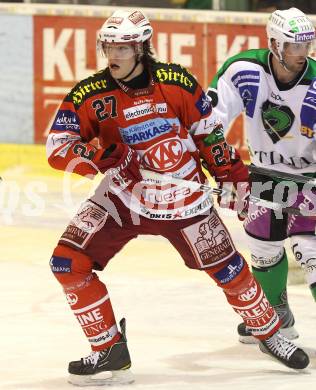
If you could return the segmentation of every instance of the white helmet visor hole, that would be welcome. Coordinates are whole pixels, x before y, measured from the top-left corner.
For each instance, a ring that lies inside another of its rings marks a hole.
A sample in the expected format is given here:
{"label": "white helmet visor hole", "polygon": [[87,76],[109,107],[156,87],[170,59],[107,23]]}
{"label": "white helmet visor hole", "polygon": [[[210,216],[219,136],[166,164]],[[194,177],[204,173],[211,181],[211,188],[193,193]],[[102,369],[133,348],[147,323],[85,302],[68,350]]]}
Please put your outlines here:
{"label": "white helmet visor hole", "polygon": [[121,60],[128,60],[133,58],[140,54],[141,54],[141,45],[134,43],[133,44],[115,43],[99,42],[99,48],[101,45],[101,50],[106,58],[109,59],[116,60],[114,59]]}

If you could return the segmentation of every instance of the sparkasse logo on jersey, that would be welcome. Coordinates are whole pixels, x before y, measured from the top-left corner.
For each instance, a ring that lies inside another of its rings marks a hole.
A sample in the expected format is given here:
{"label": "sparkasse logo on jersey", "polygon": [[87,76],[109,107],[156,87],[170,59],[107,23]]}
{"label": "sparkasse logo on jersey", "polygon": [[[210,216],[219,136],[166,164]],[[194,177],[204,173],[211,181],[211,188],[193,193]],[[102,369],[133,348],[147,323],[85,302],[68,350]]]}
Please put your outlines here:
{"label": "sparkasse logo on jersey", "polygon": [[160,103],[154,104],[147,103],[140,105],[123,110],[126,121],[136,118],[148,115],[156,112],[161,114],[162,113],[167,113],[167,104],[165,103]]}

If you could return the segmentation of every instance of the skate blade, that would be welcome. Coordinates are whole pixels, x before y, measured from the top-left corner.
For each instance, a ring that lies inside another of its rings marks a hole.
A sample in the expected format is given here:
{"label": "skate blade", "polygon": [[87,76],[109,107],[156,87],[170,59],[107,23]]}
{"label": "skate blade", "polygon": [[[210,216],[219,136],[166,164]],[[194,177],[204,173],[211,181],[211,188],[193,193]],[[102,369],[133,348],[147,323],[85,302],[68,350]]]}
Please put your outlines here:
{"label": "skate blade", "polygon": [[127,370],[109,371],[100,373],[93,375],[80,375],[70,374],[67,382],[77,386],[83,387],[88,386],[109,386],[130,384],[134,382],[134,377],[132,373],[129,369],[125,369]]}
{"label": "skate blade", "polygon": [[243,336],[239,335],[239,342],[245,344],[258,344],[259,342],[259,340],[252,336]]}
{"label": "skate blade", "polygon": [[[285,328],[281,328],[279,329],[281,334],[290,340],[298,339],[299,335],[295,328],[293,326],[291,327]],[[244,344],[258,344],[259,342],[260,341],[256,338],[252,336],[247,336],[239,335],[239,342],[243,343]]]}

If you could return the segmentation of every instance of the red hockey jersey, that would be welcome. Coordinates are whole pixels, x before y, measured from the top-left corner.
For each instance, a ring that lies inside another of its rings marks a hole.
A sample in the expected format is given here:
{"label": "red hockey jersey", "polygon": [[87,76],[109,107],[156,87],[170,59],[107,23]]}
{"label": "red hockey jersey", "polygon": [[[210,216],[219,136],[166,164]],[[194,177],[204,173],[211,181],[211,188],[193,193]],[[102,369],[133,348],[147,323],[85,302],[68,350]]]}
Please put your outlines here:
{"label": "red hockey jersey", "polygon": [[[150,85],[146,89],[132,90],[112,78],[108,68],[78,83],[64,99],[53,123],[47,142],[48,161],[54,168],[77,173],[81,175],[95,175],[97,172],[95,164],[108,146],[122,141],[138,152],[143,168],[186,180],[193,180],[204,183],[206,178],[201,169],[200,157],[204,159],[210,167],[216,160],[229,167],[229,157],[219,148],[214,150],[203,141],[220,124],[212,112],[210,101],[194,77],[184,68],[179,65],[158,62],[153,64]],[[132,210],[148,218],[157,219],[178,219],[191,217],[200,214],[210,208],[213,204],[210,195],[204,192],[194,192],[187,186],[161,185],[156,187],[144,179],[141,196],[136,196],[128,189],[115,191],[118,197]],[[97,137],[101,148],[96,148],[92,142]]]}

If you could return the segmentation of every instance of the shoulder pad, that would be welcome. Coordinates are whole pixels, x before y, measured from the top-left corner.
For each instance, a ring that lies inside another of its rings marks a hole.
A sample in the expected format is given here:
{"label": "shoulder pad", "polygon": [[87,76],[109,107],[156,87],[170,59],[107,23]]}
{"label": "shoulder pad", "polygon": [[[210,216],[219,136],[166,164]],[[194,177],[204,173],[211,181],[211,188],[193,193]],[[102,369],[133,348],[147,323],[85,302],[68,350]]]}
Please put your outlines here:
{"label": "shoulder pad", "polygon": [[268,60],[270,51],[267,49],[253,49],[244,51],[233,56],[226,60],[221,68],[218,73],[221,75],[227,70],[230,65],[240,62],[240,61],[248,63],[250,67],[254,67],[258,66],[262,68],[269,73],[270,73],[268,66]]}
{"label": "shoulder pad", "polygon": [[[222,66],[218,71],[213,79],[209,85],[209,88],[216,90],[219,79],[225,74],[228,69],[233,72],[236,71],[245,71],[249,70],[258,72],[261,67],[266,73],[270,73],[268,63],[269,53],[270,53],[269,49],[249,49],[251,50],[244,51],[227,59]],[[240,65],[240,62],[247,62],[247,65],[244,64]]]}
{"label": "shoulder pad", "polygon": [[198,84],[194,76],[185,68],[180,65],[172,63],[164,63],[158,62],[153,65],[153,73],[154,81],[160,83],[167,84],[176,85],[182,88],[192,94],[194,93]]}
{"label": "shoulder pad", "polygon": [[304,75],[303,82],[300,82],[301,85],[301,83],[309,85],[310,84],[315,82],[316,72],[316,62],[314,58],[308,57],[308,66],[306,74]]}

